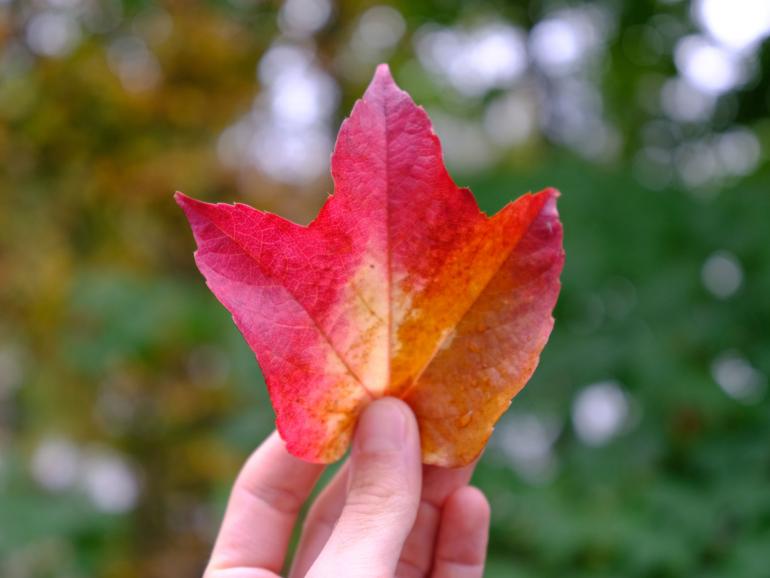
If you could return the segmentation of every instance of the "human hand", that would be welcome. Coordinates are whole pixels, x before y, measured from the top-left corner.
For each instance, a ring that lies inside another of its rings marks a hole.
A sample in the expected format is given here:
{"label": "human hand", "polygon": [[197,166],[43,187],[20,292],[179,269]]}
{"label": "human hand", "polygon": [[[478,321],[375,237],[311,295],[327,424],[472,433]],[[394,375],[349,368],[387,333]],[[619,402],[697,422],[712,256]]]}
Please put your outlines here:
{"label": "human hand", "polygon": [[[475,464],[456,470],[421,465],[419,435],[415,417],[406,404],[391,397],[371,403],[358,421],[351,456],[310,508],[288,578],[481,578],[488,536],[489,506],[482,492],[467,485]],[[283,568],[291,534],[299,512],[322,471],[324,466],[305,462],[290,455],[275,432],[252,455],[237,478],[204,578],[276,578]]]}

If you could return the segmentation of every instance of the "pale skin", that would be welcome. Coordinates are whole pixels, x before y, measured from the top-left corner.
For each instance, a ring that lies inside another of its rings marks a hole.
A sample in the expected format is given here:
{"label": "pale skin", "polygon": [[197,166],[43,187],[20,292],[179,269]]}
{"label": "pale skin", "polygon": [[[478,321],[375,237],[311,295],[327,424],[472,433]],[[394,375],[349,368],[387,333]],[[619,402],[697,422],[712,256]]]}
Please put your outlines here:
{"label": "pale skin", "polygon": [[[304,523],[301,538],[287,578],[482,578],[491,510],[482,492],[468,485],[475,464],[456,470],[421,465],[418,426],[408,405],[390,397],[371,403],[358,421],[350,458],[312,504]],[[274,432],[251,456],[237,478],[204,578],[278,578],[286,564],[287,549],[298,514],[324,468],[290,456],[279,436]]]}

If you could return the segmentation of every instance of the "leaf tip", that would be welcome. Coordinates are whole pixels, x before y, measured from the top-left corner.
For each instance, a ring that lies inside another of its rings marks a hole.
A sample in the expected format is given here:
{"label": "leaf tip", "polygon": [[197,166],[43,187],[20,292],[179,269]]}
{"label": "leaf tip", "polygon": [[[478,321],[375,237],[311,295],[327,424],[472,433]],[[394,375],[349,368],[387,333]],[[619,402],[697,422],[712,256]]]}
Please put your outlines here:
{"label": "leaf tip", "polygon": [[179,206],[183,208],[189,204],[192,199],[184,194],[184,193],[180,191],[176,191],[173,196],[174,200]]}
{"label": "leaf tip", "polygon": [[388,63],[380,63],[376,68],[375,74],[374,76],[375,80],[386,81],[394,82]]}
{"label": "leaf tip", "polygon": [[174,193],[174,199],[178,205],[190,219],[191,219],[194,214],[200,213],[203,208],[209,204],[190,197],[179,191]]}
{"label": "leaf tip", "polygon": [[366,100],[376,96],[388,93],[394,90],[398,91],[399,89],[392,75],[388,64],[382,63],[377,66],[373,77],[365,93],[364,98]]}
{"label": "leaf tip", "polygon": [[550,187],[544,190],[543,192],[546,196],[546,201],[543,209],[546,215],[550,215],[558,218],[557,200],[561,195],[560,191],[554,188]]}
{"label": "leaf tip", "polygon": [[558,217],[557,201],[561,195],[560,191],[557,189],[552,187],[548,187],[536,193],[528,193],[533,199],[538,199],[537,204],[539,212],[540,210],[546,216]]}

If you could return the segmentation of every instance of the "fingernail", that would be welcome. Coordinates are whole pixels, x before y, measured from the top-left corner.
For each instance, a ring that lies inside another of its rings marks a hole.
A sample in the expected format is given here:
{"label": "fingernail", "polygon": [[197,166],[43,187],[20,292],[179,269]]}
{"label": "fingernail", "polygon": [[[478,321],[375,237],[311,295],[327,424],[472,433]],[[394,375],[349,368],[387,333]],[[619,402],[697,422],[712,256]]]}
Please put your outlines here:
{"label": "fingernail", "polygon": [[396,400],[389,399],[383,399],[374,402],[367,407],[359,421],[356,433],[356,445],[360,451],[370,453],[399,450],[405,446],[407,431],[407,423],[404,411]]}

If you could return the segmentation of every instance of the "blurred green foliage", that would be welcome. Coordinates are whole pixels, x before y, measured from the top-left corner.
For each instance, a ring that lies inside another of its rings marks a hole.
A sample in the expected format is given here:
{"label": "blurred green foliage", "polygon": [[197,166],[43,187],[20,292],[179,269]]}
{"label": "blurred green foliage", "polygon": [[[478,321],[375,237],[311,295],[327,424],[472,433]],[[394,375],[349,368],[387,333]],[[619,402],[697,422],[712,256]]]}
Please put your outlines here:
{"label": "blurred green foliage", "polygon": [[[170,197],[175,189],[210,200],[244,201],[301,221],[310,220],[332,186],[327,176],[283,185],[251,167],[228,166],[216,155],[219,135],[249,111],[260,88],[254,70],[279,31],[277,2],[33,2],[6,0],[0,6],[0,576],[9,578],[200,576],[230,484],[246,455],[272,427],[272,414],[254,357],[193,266],[190,230]],[[491,166],[474,167],[447,158],[458,183],[471,186],[484,210],[494,211],[526,190],[559,187],[567,256],[555,330],[533,381],[516,400],[475,477],[494,505],[488,576],[755,577],[765,575],[770,545],[770,419],[765,377],[770,373],[770,173],[762,155],[746,176],[705,183],[657,176],[686,165],[687,157],[640,175],[639,158],[653,122],[673,139],[709,138],[741,122],[767,150],[767,45],[757,53],[755,80],[719,98],[708,121],[675,123],[646,105],[639,91],[674,74],[673,39],[664,42],[656,59],[633,58],[641,27],[663,18],[676,37],[692,32],[687,2],[659,3],[604,3],[616,23],[603,60],[589,76],[603,96],[607,115],[623,142],[613,155],[584,158],[578,147],[561,146],[545,130],[498,154]],[[424,72],[409,41],[425,23],[448,25],[492,17],[531,29],[555,4],[423,0],[394,4],[405,18],[406,34],[390,57],[397,81],[433,111],[475,122],[496,92],[465,100]],[[334,130],[361,92],[373,67],[348,65],[340,56],[368,2],[341,1],[315,41],[319,62],[339,80],[342,97],[332,122]],[[99,22],[59,54],[35,54],[29,30],[33,16],[47,7],[95,6]],[[622,424],[598,442],[580,433],[578,403],[588,386],[601,382],[620,393]],[[141,36],[162,71],[151,86],[132,87],[109,60],[115,38]]]}

